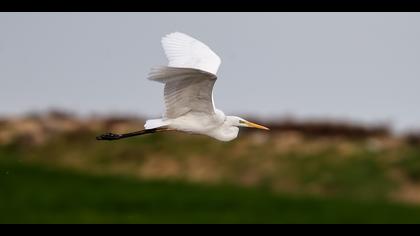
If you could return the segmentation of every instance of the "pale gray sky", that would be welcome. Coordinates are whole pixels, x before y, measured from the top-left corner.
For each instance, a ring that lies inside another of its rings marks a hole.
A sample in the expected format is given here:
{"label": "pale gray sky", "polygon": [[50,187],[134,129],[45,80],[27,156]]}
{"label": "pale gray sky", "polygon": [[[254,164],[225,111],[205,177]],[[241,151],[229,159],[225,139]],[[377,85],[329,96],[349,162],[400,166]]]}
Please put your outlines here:
{"label": "pale gray sky", "polygon": [[218,81],[215,87],[215,102],[217,107],[229,114],[241,115],[252,114],[263,117],[291,114],[301,118],[345,118],[368,122],[390,122],[399,129],[420,126],[420,13],[415,13],[0,13],[0,114],[19,114],[31,111],[58,107],[84,114],[118,112],[140,114],[150,117],[159,116],[163,109],[163,85],[145,80],[150,67],[167,63],[159,41],[162,36],[173,31],[181,31],[199,39],[210,46],[222,59]]}

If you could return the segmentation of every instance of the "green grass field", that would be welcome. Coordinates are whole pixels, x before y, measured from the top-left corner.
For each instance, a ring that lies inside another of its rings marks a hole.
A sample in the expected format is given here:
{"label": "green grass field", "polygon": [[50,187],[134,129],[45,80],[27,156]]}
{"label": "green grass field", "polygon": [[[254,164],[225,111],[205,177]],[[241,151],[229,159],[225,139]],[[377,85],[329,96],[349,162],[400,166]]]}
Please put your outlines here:
{"label": "green grass field", "polygon": [[224,185],[211,186],[202,184],[198,185],[176,182],[154,181],[139,181],[128,177],[108,176],[97,176],[49,167],[40,166],[3,158],[0,162],[0,223],[420,223],[420,207],[416,207],[382,202],[362,202],[330,198],[331,199],[287,196],[256,188],[250,189]]}

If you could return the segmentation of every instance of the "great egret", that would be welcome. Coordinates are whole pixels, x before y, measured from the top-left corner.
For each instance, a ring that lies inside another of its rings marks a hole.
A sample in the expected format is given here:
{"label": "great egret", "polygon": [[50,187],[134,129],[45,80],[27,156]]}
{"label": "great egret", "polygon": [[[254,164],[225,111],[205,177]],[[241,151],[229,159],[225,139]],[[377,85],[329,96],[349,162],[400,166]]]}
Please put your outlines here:
{"label": "great egret", "polygon": [[99,140],[113,140],[151,133],[171,130],[206,135],[222,141],[230,141],[238,137],[239,127],[248,127],[269,130],[268,128],[261,125],[250,122],[242,118],[235,116],[227,116],[220,110],[215,108],[214,103],[212,90],[217,78],[216,74],[221,63],[221,59],[210,48],[200,41],[180,32],[174,32],[163,37],[161,41],[164,51],[169,61],[169,65],[165,66],[155,67],[151,69],[148,79],[165,84],[164,91],[164,97],[166,110],[163,118],[157,119],[147,120],[143,130],[131,133],[123,134],[119,134],[107,133],[96,138]]}

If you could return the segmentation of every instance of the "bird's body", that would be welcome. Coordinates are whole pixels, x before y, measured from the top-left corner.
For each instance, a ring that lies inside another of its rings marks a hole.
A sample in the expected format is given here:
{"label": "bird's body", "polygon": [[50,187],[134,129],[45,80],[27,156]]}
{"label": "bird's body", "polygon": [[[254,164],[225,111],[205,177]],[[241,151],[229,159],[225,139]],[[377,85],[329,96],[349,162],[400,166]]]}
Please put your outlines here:
{"label": "bird's body", "polygon": [[[221,62],[220,58],[207,46],[201,42],[183,33],[176,32],[167,35],[162,38],[162,45],[169,61],[169,65],[152,68],[148,78],[153,81],[159,82],[165,84],[164,92],[165,108],[165,112],[162,118],[149,120],[145,123],[145,129],[154,131],[169,130],[175,130],[183,132],[206,135],[222,141],[229,141],[234,139],[238,136],[239,126],[250,127],[269,130],[268,128],[245,120],[236,116],[227,116],[220,110],[215,108],[213,96],[213,87],[217,79],[216,75]],[[118,135],[104,135],[98,138],[108,140],[119,139]],[[137,132],[129,134],[130,137]]]}
{"label": "bird's body", "polygon": [[210,116],[200,112],[189,112],[184,115],[174,119],[167,119],[168,123],[167,127],[184,132],[191,133],[206,135],[222,141],[229,141],[234,139],[238,136],[239,128],[235,126],[230,125],[228,118],[222,111],[216,109],[214,114]]}

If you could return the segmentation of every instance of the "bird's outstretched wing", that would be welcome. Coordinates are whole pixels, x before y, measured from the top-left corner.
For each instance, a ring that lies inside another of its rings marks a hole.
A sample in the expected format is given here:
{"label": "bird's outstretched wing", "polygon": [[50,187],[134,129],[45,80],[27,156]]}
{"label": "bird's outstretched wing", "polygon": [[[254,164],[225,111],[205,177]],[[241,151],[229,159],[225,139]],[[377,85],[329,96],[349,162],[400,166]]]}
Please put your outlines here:
{"label": "bird's outstretched wing", "polygon": [[154,67],[149,74],[149,79],[155,81],[160,82],[165,84],[164,95],[166,111],[164,116],[167,118],[176,118],[185,114],[191,111],[202,112],[211,115],[215,113],[212,92],[214,84],[217,78],[214,74],[202,70],[191,68],[165,67]]}
{"label": "bird's outstretched wing", "polygon": [[167,35],[162,38],[162,45],[169,62],[168,67],[156,67],[152,69],[149,75],[149,80],[157,81],[165,84],[164,94],[166,110],[165,115],[166,118],[176,118],[191,111],[202,112],[210,115],[215,113],[212,91],[214,84],[217,78],[216,74],[221,62],[220,58],[207,46],[203,43],[185,34],[179,32],[175,32]]}
{"label": "bird's outstretched wing", "polygon": [[162,38],[161,42],[166,55],[169,61],[169,65],[167,65],[171,67],[188,68],[192,68],[201,70],[206,71],[213,74],[216,74],[221,63],[221,59],[207,46],[203,43],[198,40],[191,37],[183,33],[178,32],[174,32],[167,35]]}

